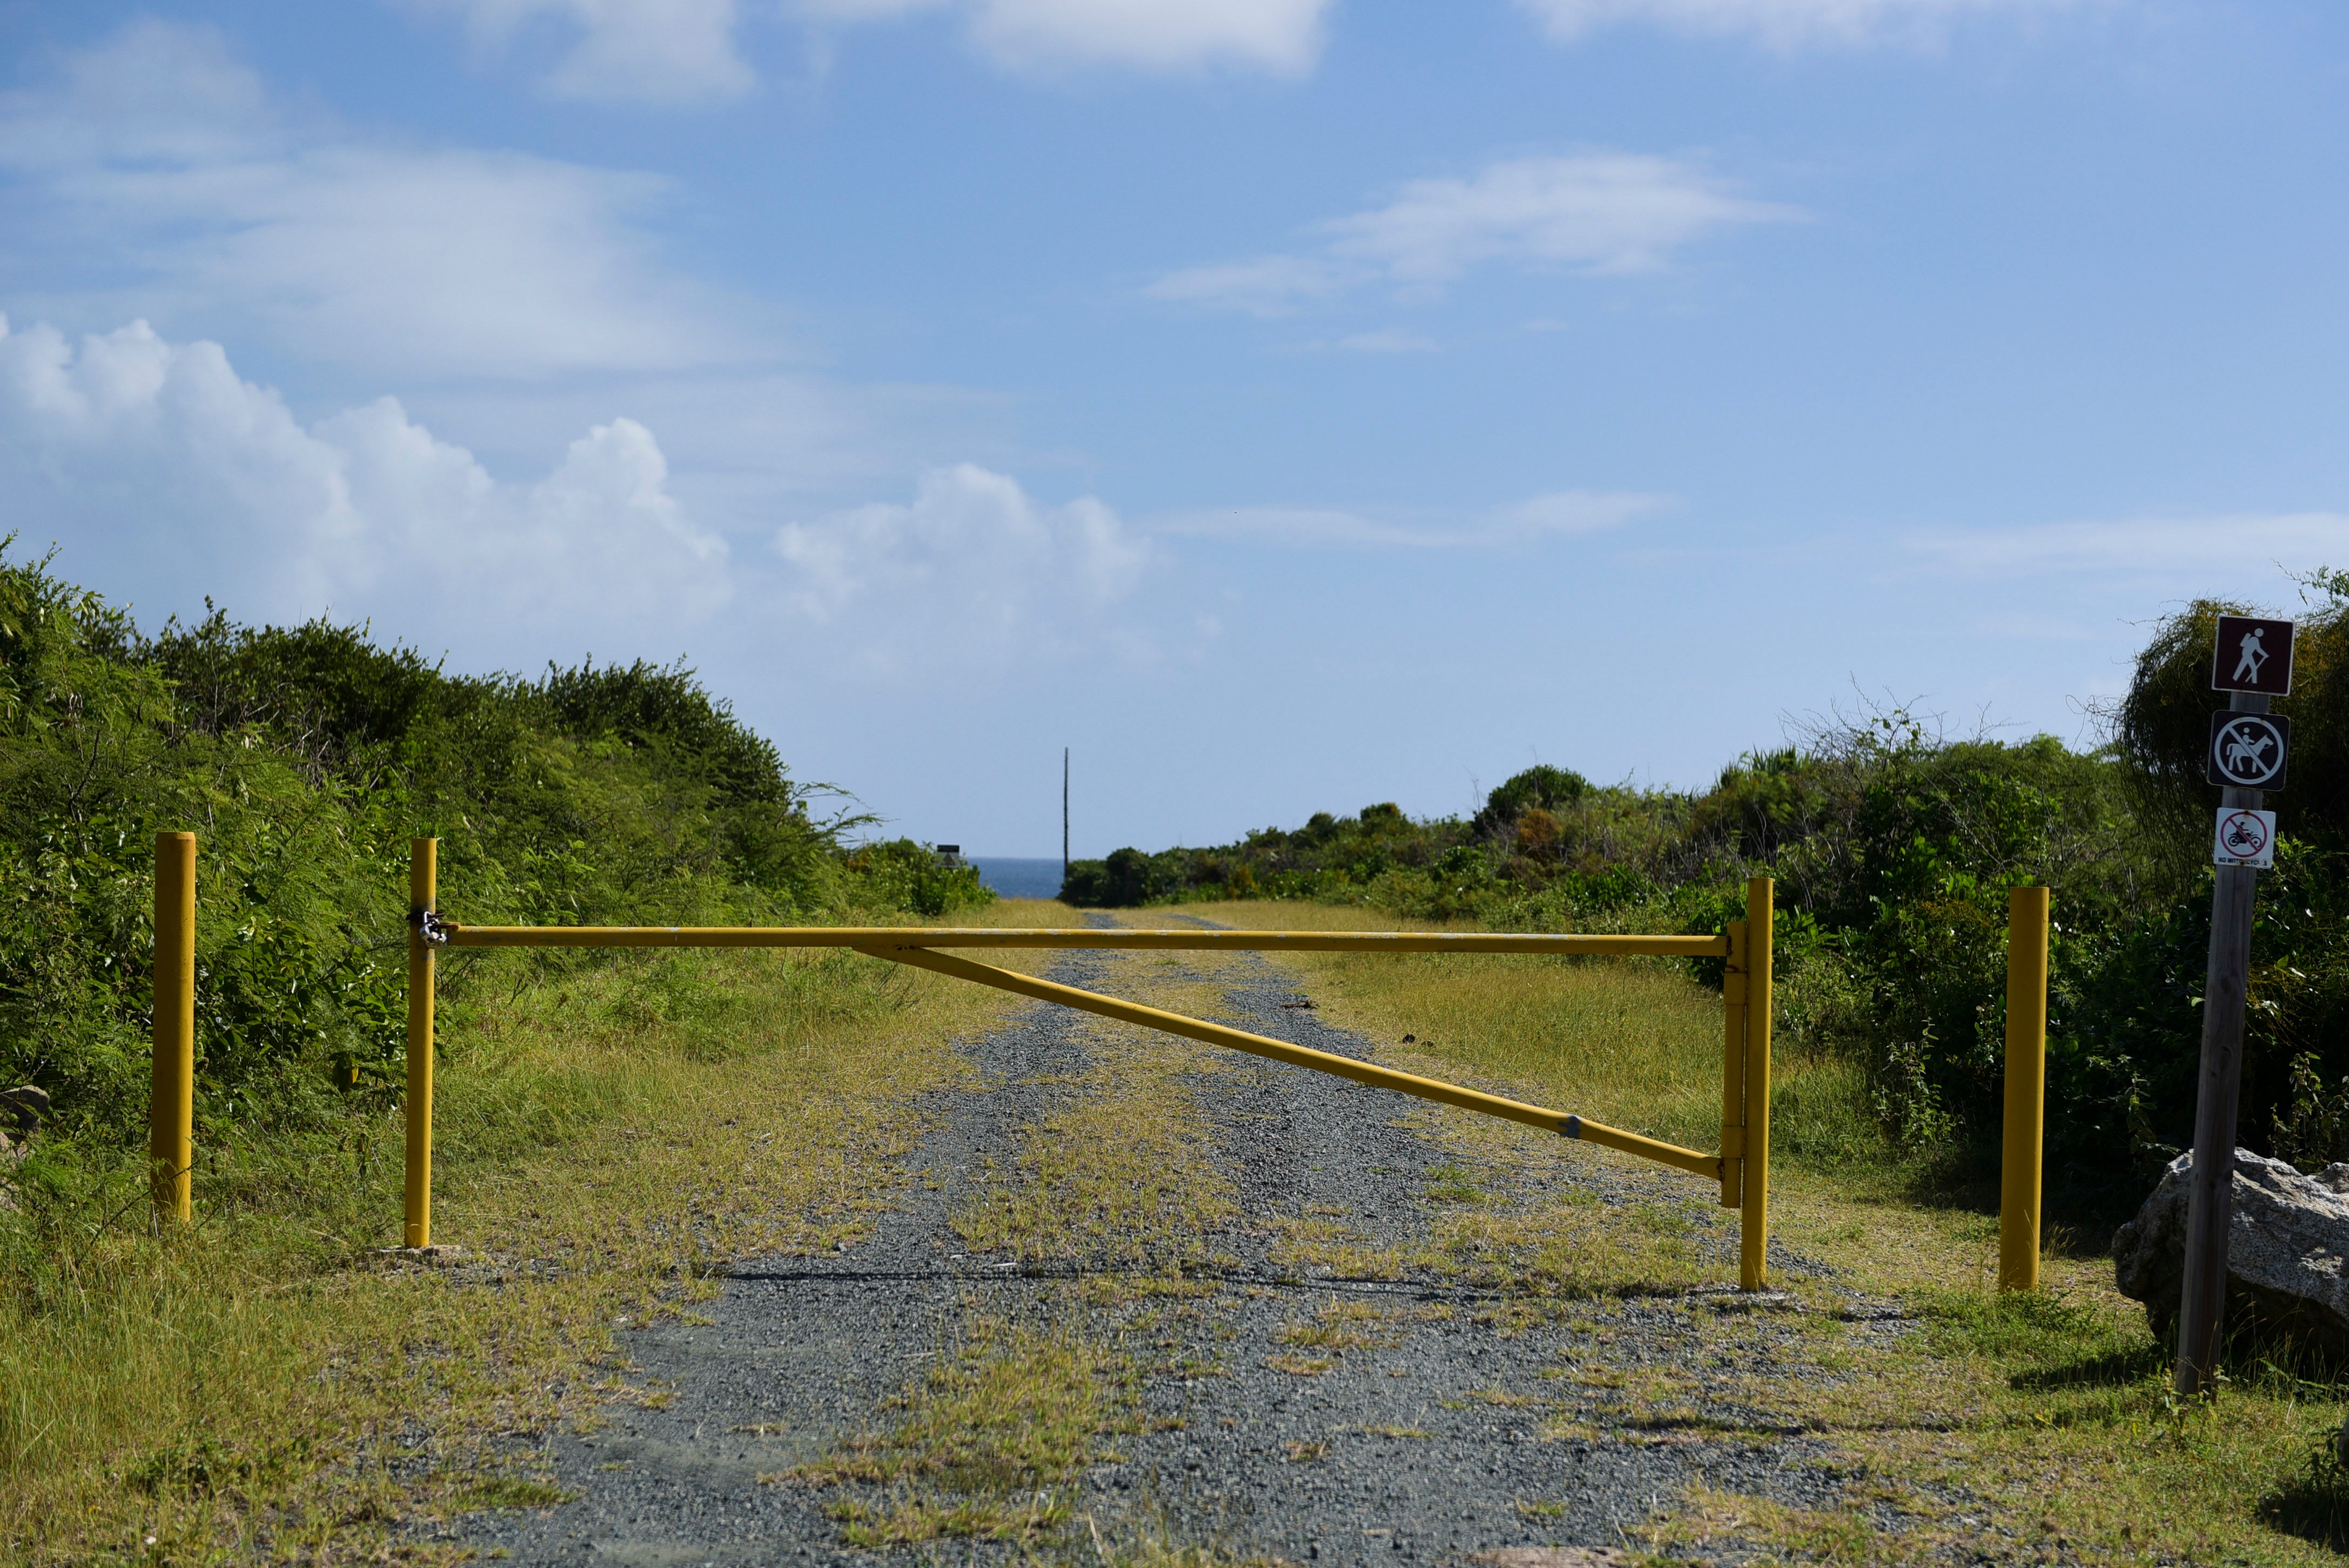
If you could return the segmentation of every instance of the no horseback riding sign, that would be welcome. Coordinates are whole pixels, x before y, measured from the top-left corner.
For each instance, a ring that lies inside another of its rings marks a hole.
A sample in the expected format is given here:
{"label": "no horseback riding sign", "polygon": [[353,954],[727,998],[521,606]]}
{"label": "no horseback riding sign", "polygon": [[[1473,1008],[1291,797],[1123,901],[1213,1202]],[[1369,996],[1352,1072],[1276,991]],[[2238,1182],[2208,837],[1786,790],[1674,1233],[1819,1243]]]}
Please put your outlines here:
{"label": "no horseback riding sign", "polygon": [[2290,720],[2275,715],[2223,710],[2213,714],[2205,777],[2211,785],[2271,791],[2281,789],[2284,785],[2290,738]]}
{"label": "no horseback riding sign", "polygon": [[2244,809],[2221,808],[2217,814],[2214,856],[2215,865],[2271,869],[2273,862],[2276,814],[2271,811]]}

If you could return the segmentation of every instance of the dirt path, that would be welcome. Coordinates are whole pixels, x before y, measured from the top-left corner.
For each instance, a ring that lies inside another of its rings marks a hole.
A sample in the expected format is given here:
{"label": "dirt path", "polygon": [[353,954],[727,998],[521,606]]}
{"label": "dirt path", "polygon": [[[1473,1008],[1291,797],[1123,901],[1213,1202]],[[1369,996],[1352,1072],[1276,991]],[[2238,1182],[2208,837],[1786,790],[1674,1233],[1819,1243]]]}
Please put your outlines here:
{"label": "dirt path", "polygon": [[[1028,1551],[1113,1562],[1178,1548],[1299,1563],[1456,1562],[1494,1548],[1535,1544],[1620,1547],[1696,1488],[1832,1508],[1844,1484],[1823,1445],[1781,1428],[1767,1394],[1775,1379],[1816,1376],[1791,1303],[1746,1304],[1716,1288],[1560,1288],[1576,1249],[1646,1250],[1694,1268],[1733,1256],[1733,1236],[1702,1185],[1512,1128],[1504,1134],[1378,1090],[1037,1007],[966,1048],[985,1087],[936,1097],[902,1198],[865,1241],[833,1256],[748,1260],[697,1314],[625,1335],[633,1385],[659,1391],[651,1407],[616,1404],[599,1430],[547,1438],[549,1478],[576,1499],[550,1511],[471,1516],[459,1539],[523,1561],[662,1564],[870,1561],[873,1553],[1005,1562]],[[1256,956],[1069,954],[1049,973],[1069,983],[1195,1006],[1246,1028],[1347,1055],[1375,1056],[1371,1043],[1321,1025],[1288,975]]]}

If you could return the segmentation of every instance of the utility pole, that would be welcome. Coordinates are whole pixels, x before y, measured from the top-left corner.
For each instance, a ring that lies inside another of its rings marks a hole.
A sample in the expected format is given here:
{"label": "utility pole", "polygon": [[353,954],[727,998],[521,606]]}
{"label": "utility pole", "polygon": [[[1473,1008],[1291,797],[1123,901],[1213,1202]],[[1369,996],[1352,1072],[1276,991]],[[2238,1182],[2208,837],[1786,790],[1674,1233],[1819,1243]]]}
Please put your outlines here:
{"label": "utility pole", "polygon": [[2215,873],[2190,1190],[2174,1385],[2180,1397],[2215,1394],[2225,1305],[2249,964],[2257,870],[2272,862],[2273,815],[2261,810],[2265,789],[2283,784],[2289,737],[2288,721],[2230,717],[2268,714],[2271,696],[2290,692],[2292,624],[2221,616],[2211,685],[2232,693],[2229,709],[2214,716],[2207,778],[2223,788],[2214,841]]}
{"label": "utility pole", "polygon": [[1069,847],[1070,841],[1069,823],[1070,820],[1070,749],[1064,746],[1063,794],[1063,882],[1065,885],[1069,872],[1070,860]]}

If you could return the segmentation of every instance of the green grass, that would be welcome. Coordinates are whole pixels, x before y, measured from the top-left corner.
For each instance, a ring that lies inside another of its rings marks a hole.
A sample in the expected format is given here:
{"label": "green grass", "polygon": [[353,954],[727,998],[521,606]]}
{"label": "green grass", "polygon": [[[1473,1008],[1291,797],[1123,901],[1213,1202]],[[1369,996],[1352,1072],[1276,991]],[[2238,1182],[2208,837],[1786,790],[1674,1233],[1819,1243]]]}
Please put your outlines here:
{"label": "green grass", "polygon": [[890,1429],[856,1438],[834,1452],[772,1480],[824,1489],[851,1489],[829,1507],[848,1545],[868,1549],[954,1538],[1029,1539],[1050,1532],[1069,1518],[1069,1504],[1059,1493],[1090,1459],[1100,1437],[1133,1428],[1133,1396],[1125,1362],[1068,1326],[1014,1325],[982,1316],[964,1320],[961,1343],[895,1401],[904,1415]]}
{"label": "green grass", "polygon": [[[1697,1303],[1690,1290],[1733,1281],[1733,1269],[1702,1260],[1694,1243],[1735,1233],[1703,1183],[1598,1150],[1563,1150],[1513,1126],[1433,1110],[1410,1113],[1454,1158],[1433,1182],[1435,1253],[1453,1272],[1502,1292],[1490,1318],[1505,1330],[1555,1320],[1595,1333],[1599,1346],[1556,1373],[1589,1391],[1590,1414],[1543,1428],[1557,1438],[1702,1433],[1764,1444],[1787,1429],[1825,1439],[1847,1477],[1845,1505],[1815,1512],[1701,1485],[1633,1531],[1634,1542],[1668,1556],[1862,1564],[1967,1560],[2293,1564],[2337,1562],[2349,1544],[2349,1480],[2331,1445],[2349,1406],[2349,1388],[2297,1374],[2288,1355],[2245,1356],[2215,1405],[2182,1405],[2168,1393],[2169,1352],[2151,1336],[2141,1307],[2114,1290],[2110,1259],[2093,1244],[2047,1247],[2037,1294],[1996,1292],[1996,1217],[1918,1196],[1936,1190],[1883,1148],[1855,1070],[1782,1048],[1774,1088],[1774,1238],[1837,1271],[1825,1280],[1778,1280],[1794,1302],[1769,1313],[1720,1313],[1685,1304],[1692,1343],[1764,1426],[1738,1431],[1702,1415],[1692,1366],[1618,1367],[1607,1360],[1600,1296]],[[1722,1020],[1720,998],[1661,963],[1284,954],[1327,1021],[1377,1041],[1382,1058],[1706,1149],[1718,1138]],[[1510,1171],[1600,1161],[1639,1194],[1619,1209],[1565,1191],[1528,1202],[1506,1202]],[[1371,929],[1412,923],[1358,909],[1259,903],[1191,906],[1187,912],[1253,928]],[[1898,1301],[1907,1316],[1894,1325],[1844,1320],[1853,1297]]]}
{"label": "green grass", "polygon": [[[1211,1230],[1237,1211],[1235,1185],[1212,1161],[1210,1129],[1185,1078],[1228,1068],[1228,1054],[1130,1026],[1086,1017],[1075,1026],[1092,1060],[1071,1086],[1071,1102],[1024,1128],[1017,1168],[997,1171],[952,1216],[952,1224],[974,1251],[1007,1253],[1022,1263],[1063,1262],[1146,1272],[1178,1271],[1200,1259]],[[1163,975],[1160,964],[1122,956],[1112,961],[1112,987],[1161,1005],[1184,1003],[1192,985]]]}
{"label": "green grass", "polygon": [[[951,1039],[1002,1015],[999,995],[847,955],[667,954],[580,968],[502,955],[446,1013],[438,1090],[435,1240],[464,1247],[453,1269],[401,1267],[376,1251],[399,1240],[401,1137],[395,1115],[357,1109],[328,1132],[311,1138],[235,1137],[208,1150],[197,1171],[194,1227],[150,1234],[134,1151],[52,1151],[59,1189],[0,1225],[0,1559],[34,1563],[365,1556],[410,1517],[487,1506],[532,1506],[499,1456],[500,1435],[587,1422],[610,1397],[657,1401],[612,1371],[614,1321],[687,1311],[727,1258],[750,1251],[823,1249],[867,1229],[900,1179],[899,1157],[922,1130],[914,1098],[964,1073]],[[979,917],[1000,923],[1066,923],[1059,906],[1009,903]]]}

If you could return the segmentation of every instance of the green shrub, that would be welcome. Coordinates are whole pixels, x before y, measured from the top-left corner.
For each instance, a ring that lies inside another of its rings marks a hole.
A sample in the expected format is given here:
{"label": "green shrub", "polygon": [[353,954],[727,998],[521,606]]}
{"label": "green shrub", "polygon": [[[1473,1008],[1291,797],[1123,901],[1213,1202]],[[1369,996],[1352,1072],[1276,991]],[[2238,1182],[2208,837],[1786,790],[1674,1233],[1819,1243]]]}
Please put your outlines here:
{"label": "green shrub", "polygon": [[[541,923],[768,922],[901,911],[932,916],[990,898],[973,872],[905,843],[848,849],[838,839],[855,819],[818,822],[771,745],[745,727],[681,665],[551,666],[542,679],[452,677],[409,646],[378,646],[363,626],[242,627],[219,611],[144,639],[123,612],[30,564],[0,557],[0,1084],[36,1083],[53,1097],[52,1143],[127,1147],[143,1123],[149,1073],[153,841],[160,830],[198,832],[198,1107],[208,1127],[300,1125],[394,1093],[404,1044],[406,862],[411,835],[441,838],[441,903],[458,920]],[[470,954],[446,964],[450,1005],[464,1005]],[[329,1089],[329,1063],[357,1074],[356,1103]],[[543,954],[544,965],[602,963],[595,955]]]}

